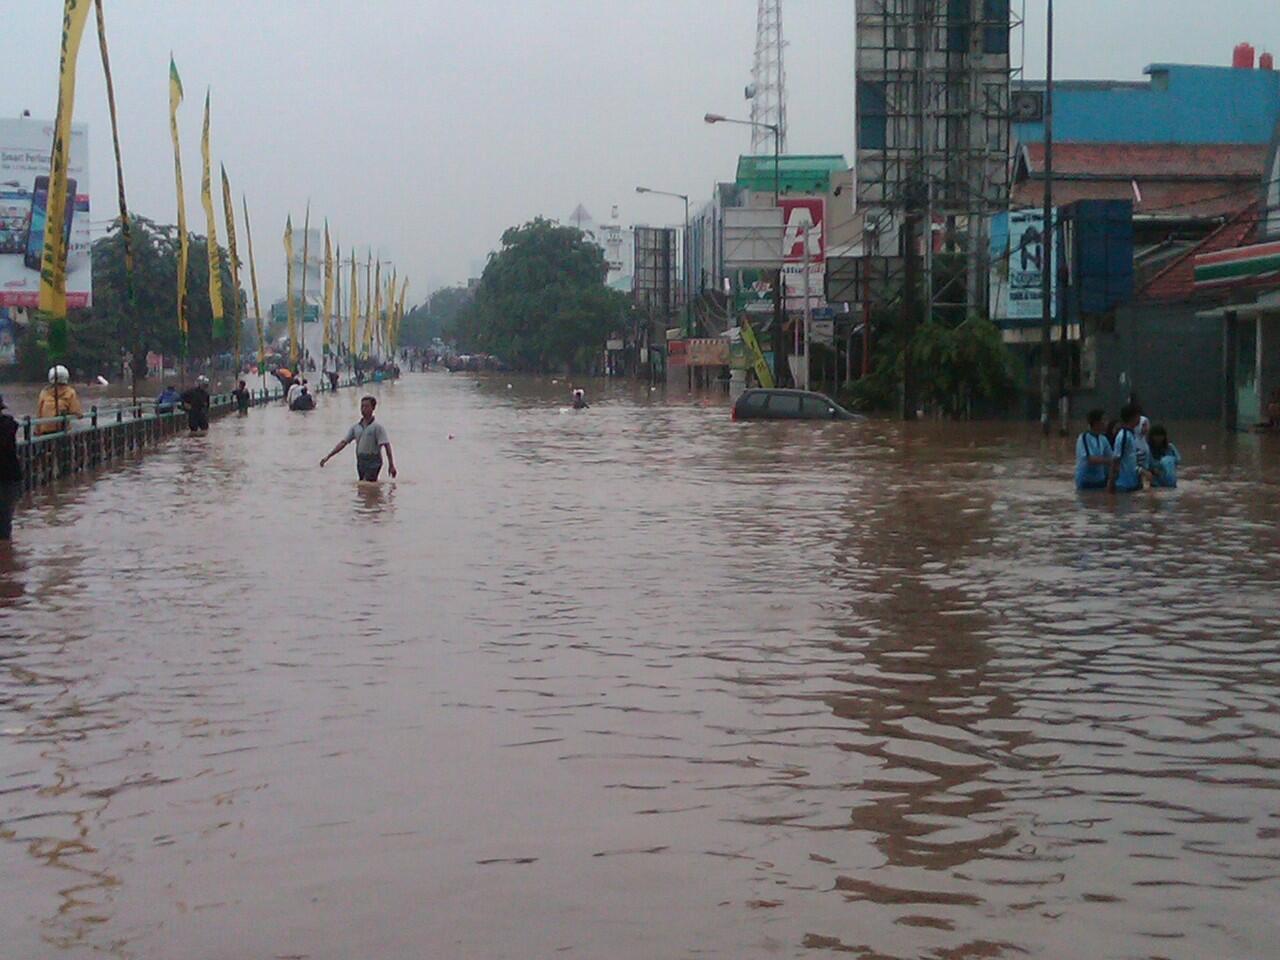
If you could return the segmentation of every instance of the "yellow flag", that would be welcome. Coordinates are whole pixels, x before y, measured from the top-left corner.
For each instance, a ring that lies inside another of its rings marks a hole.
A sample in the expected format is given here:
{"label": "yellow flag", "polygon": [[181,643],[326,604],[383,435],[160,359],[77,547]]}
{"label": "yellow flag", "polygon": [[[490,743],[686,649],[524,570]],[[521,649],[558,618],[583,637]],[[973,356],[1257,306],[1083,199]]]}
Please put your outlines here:
{"label": "yellow flag", "polygon": [[333,261],[328,228],[326,219],[324,230],[325,255],[324,268],[323,313],[322,319],[323,327],[323,354],[328,355],[331,349],[330,338],[330,326],[333,307],[334,289]]}
{"label": "yellow flag", "polygon": [[375,263],[374,269],[375,273],[373,296],[374,300],[372,317],[373,321],[366,335],[370,338],[369,346],[372,347],[372,340],[378,327],[380,327],[382,320],[382,291],[380,273],[381,260]]}
{"label": "yellow flag", "polygon": [[383,338],[384,348],[388,351],[393,350],[392,335],[392,328],[394,320],[395,295],[397,286],[396,271],[394,267],[388,286],[385,313],[383,324]]}
{"label": "yellow flag", "polygon": [[247,199],[242,196],[242,202],[245,221],[245,229],[249,255],[251,284],[254,302],[254,311],[256,319],[256,329],[258,340],[258,362],[260,371],[265,371],[265,334],[263,317],[261,313],[251,231],[251,227],[247,205]]}
{"label": "yellow flag", "polygon": [[366,264],[366,276],[362,355],[368,355],[370,349],[372,332],[371,327],[372,303],[372,253],[370,248]]}
{"label": "yellow flag", "polygon": [[309,202],[308,200],[304,220],[304,237],[301,264],[302,270],[300,302],[301,300],[299,323],[303,342],[302,346],[305,347],[305,326],[307,314],[306,291],[307,276],[309,259]]}
{"label": "yellow flag", "polygon": [[357,319],[359,314],[358,269],[354,248],[351,252],[350,293],[349,336],[348,350],[351,357],[355,357],[357,350]]}
{"label": "yellow flag", "polygon": [[334,276],[334,311],[332,320],[331,345],[332,352],[335,357],[340,355],[342,351],[342,314],[343,310],[342,293],[342,261],[340,244],[335,244],[333,278]]}
{"label": "yellow flag", "polygon": [[406,295],[409,282],[407,276],[402,282],[402,284],[396,312],[395,341],[396,345],[398,345],[401,324],[404,316]]}
{"label": "yellow flag", "polygon": [[238,256],[234,216],[234,209],[228,177],[224,165],[221,169],[222,196],[228,243],[229,264],[233,288],[232,293],[232,308],[231,313],[232,321],[234,354],[237,374],[242,368],[241,346],[242,336],[242,319],[240,293],[240,277],[239,273],[240,263]]}
{"label": "yellow flag", "polygon": [[284,236],[284,246],[286,254],[286,305],[288,336],[290,341],[289,356],[291,367],[296,374],[296,366],[298,358],[298,347],[294,303],[293,280],[293,234],[291,222],[291,216],[288,216]]}
{"label": "yellow flag", "polygon": [[103,66],[117,175],[118,204],[120,213],[121,235],[123,244],[127,294],[131,311],[137,307],[134,302],[133,257],[131,222],[127,205],[121,154],[116,105],[109,56],[102,0],[95,0],[100,53]]}
{"label": "yellow flag", "polygon": [[39,309],[57,318],[66,317],[67,203],[68,167],[78,51],[90,7],[90,0],[65,0],[62,31],[58,102],[53,134],[46,206],[39,300]]}
{"label": "yellow flag", "polygon": [[201,187],[202,202],[206,216],[209,278],[209,294],[212,317],[212,335],[216,342],[226,336],[221,281],[221,261],[211,189],[210,136],[210,96],[207,91],[204,112],[202,140],[202,159],[203,163]]}
{"label": "yellow flag", "polygon": [[185,310],[185,300],[189,251],[180,152],[179,133],[177,121],[177,109],[183,98],[182,84],[174,61],[171,55],[170,74],[170,123],[174,154],[177,207],[177,227],[179,244],[177,278],[177,317],[181,340],[181,353],[185,358],[188,327]]}

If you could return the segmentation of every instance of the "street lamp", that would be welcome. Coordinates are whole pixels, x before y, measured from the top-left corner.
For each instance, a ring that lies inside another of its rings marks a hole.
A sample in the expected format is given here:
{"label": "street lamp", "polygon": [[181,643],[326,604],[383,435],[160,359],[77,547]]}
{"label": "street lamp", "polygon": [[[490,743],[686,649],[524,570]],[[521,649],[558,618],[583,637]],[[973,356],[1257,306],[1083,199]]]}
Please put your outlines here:
{"label": "street lamp", "polygon": [[682,200],[684,204],[684,231],[682,236],[683,284],[682,282],[685,313],[685,332],[687,336],[692,332],[691,327],[690,305],[691,295],[691,280],[689,260],[691,250],[689,242],[689,196],[685,194],[655,189],[638,185],[635,189],[637,194],[650,194],[669,197]]}
{"label": "street lamp", "polygon": [[774,141],[774,206],[778,204],[780,192],[779,164],[780,150],[780,124],[730,118],[719,114],[711,113],[705,113],[704,120],[707,124],[726,123],[749,126],[756,128],[768,129],[772,132]]}
{"label": "street lamp", "polygon": [[[781,124],[731,118],[715,113],[706,113],[703,120],[708,124],[727,123],[771,130],[773,135],[774,145],[774,206],[778,208],[780,199],[780,142]],[[782,335],[783,310],[782,305],[782,273],[780,268],[774,276],[775,370],[776,381],[781,383],[785,363],[783,352],[785,348]]]}

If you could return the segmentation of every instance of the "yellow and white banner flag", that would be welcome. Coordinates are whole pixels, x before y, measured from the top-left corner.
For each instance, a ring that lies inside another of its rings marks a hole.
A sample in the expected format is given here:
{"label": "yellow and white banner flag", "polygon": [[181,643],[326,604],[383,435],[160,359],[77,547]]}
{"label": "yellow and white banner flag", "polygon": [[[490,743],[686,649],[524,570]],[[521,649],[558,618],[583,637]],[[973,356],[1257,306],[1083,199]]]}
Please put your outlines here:
{"label": "yellow and white banner flag", "polygon": [[177,116],[177,110],[183,99],[183,91],[181,81],[171,54],[169,87],[170,91],[170,123],[174,154],[177,207],[178,253],[177,278],[177,319],[182,343],[181,352],[185,359],[187,337],[189,332],[185,309],[185,301],[189,252]]}
{"label": "yellow and white banner flag", "polygon": [[256,322],[256,329],[258,341],[258,361],[260,372],[265,373],[265,336],[264,321],[261,313],[250,221],[247,205],[247,199],[242,196],[242,201],[245,223],[245,230],[249,256],[250,274]]}
{"label": "yellow and white banner flag", "polygon": [[129,306],[130,311],[135,309],[134,298],[133,255],[131,223],[127,205],[121,153],[117,112],[109,56],[102,0],[95,0],[100,52],[104,73],[117,174],[118,204],[120,213],[121,235],[124,248],[124,259]]}
{"label": "yellow and white banner flag", "polygon": [[352,357],[356,356],[358,344],[357,340],[358,336],[357,326],[359,313],[358,268],[354,247],[351,252],[350,295],[349,330],[348,352]]}
{"label": "yellow and white banner flag", "polygon": [[369,345],[371,349],[374,338],[381,339],[378,332],[382,322],[382,289],[380,273],[381,260],[375,263],[374,291],[373,289],[374,303],[372,317],[373,321],[368,332],[370,339]]}
{"label": "yellow and white banner flag", "polygon": [[323,313],[322,317],[323,329],[323,355],[329,355],[331,348],[331,341],[330,328],[333,308],[334,288],[334,281],[333,258],[330,243],[330,238],[326,219],[324,229],[325,258],[323,280]]}
{"label": "yellow and white banner flag", "polygon": [[297,326],[295,316],[293,278],[293,232],[291,222],[291,216],[288,216],[284,236],[284,246],[286,254],[286,306],[288,337],[290,342],[289,357],[292,372],[297,373],[296,366],[298,358],[298,347]]}
{"label": "yellow and white banner flag", "polygon": [[224,166],[220,166],[222,197],[228,244],[229,265],[233,288],[231,317],[234,355],[237,375],[240,371],[242,366],[241,348],[242,330],[241,292],[239,269],[241,264],[238,256],[233,204],[229,180]]}
{"label": "yellow and white banner flag", "polygon": [[372,336],[372,252],[370,248],[366,264],[366,277],[362,345],[362,355],[366,356],[370,353]]}
{"label": "yellow and white banner flag", "polygon": [[[68,167],[78,51],[90,8],[90,0],[65,0],[63,17],[57,110],[54,127],[47,193],[39,300],[39,309],[55,318],[66,318],[67,202],[74,203],[74,197],[68,198]],[[61,332],[65,341],[65,326]]]}
{"label": "yellow and white banner flag", "polygon": [[211,190],[210,131],[210,95],[207,90],[204,111],[202,142],[202,169],[201,196],[206,218],[209,279],[209,294],[212,318],[212,335],[215,341],[225,338],[225,326],[221,279],[221,258]]}

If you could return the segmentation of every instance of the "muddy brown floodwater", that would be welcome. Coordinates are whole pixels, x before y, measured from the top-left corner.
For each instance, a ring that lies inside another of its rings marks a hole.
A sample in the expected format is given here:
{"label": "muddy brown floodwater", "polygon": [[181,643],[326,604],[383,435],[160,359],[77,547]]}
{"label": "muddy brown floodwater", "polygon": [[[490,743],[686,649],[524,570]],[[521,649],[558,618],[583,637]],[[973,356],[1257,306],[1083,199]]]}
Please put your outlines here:
{"label": "muddy brown floodwater", "polygon": [[357,392],[344,391],[305,416],[278,407],[216,422],[208,438],[181,438],[96,478],[43,493],[21,511],[16,545],[0,564],[0,953],[4,958],[499,958],[853,957],[874,958],[1265,958],[1280,950],[1280,449],[1272,438],[1224,437],[1211,425],[1173,429],[1186,461],[1181,489],[1117,500],[1072,493],[1067,441],[1043,441],[1023,425],[730,423],[725,404],[593,384],[591,411],[566,411],[566,384],[439,373],[377,388],[402,475],[372,491],[356,487],[350,449],[322,472],[314,464],[356,416]]}

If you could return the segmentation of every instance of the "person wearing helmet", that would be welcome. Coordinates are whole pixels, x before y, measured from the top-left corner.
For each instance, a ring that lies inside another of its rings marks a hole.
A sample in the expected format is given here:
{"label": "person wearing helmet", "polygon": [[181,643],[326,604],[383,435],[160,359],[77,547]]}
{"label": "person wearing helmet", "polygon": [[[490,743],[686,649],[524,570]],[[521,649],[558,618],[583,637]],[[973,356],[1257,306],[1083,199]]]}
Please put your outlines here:
{"label": "person wearing helmet", "polygon": [[581,388],[573,389],[572,396],[572,407],[576,410],[589,408],[589,404],[585,398],[585,391]]}
{"label": "person wearing helmet", "polygon": [[38,436],[61,432],[65,427],[65,421],[56,421],[51,418],[72,416],[79,417],[83,416],[82,405],[74,388],[69,383],[70,377],[67,368],[62,365],[55,365],[48,370],[48,384],[38,396],[36,415],[38,419],[50,418],[51,422],[37,424],[34,431]]}
{"label": "person wearing helmet", "polygon": [[197,378],[196,385],[182,394],[180,400],[188,415],[189,427],[192,433],[209,430],[209,417],[210,397],[208,377],[202,375]]}

